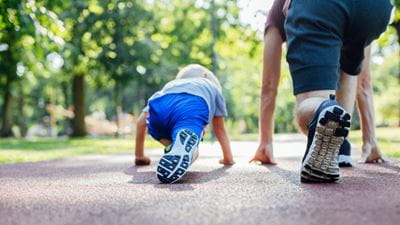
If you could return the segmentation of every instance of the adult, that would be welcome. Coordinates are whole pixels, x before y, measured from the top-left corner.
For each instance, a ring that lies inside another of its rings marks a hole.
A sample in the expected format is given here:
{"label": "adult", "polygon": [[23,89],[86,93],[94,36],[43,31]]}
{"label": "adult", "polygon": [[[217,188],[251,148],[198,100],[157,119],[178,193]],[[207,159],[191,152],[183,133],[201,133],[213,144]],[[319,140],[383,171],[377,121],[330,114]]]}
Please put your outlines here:
{"label": "adult", "polygon": [[[369,62],[370,49],[366,50],[366,57],[359,80],[354,76],[360,73],[365,48],[386,29],[392,5],[389,0],[347,1],[324,1],[298,0],[293,2],[289,10],[287,22],[288,46],[288,54],[287,58],[290,65],[296,98],[296,114],[299,126],[304,133],[309,135],[307,149],[304,159],[302,170],[304,180],[335,181],[338,176],[338,170],[334,157],[328,160],[324,160],[320,163],[310,163],[312,151],[321,158],[318,151],[313,150],[323,147],[324,157],[327,150],[332,156],[337,156],[337,151],[348,132],[348,117],[346,111],[351,113],[356,96],[356,86],[358,82],[357,100],[361,118],[363,134],[363,162],[376,162],[384,160],[377,144],[374,129],[374,117]],[[260,145],[253,159],[265,163],[275,163],[272,150],[273,114],[280,72],[281,47],[286,37],[283,28],[284,15],[281,10],[284,6],[284,1],[276,0],[268,18],[265,35],[263,84],[260,117]],[[328,135],[316,132],[318,126],[329,130]],[[327,100],[330,95],[336,93],[339,104],[333,100]],[[327,141],[317,141],[315,136],[325,139]],[[326,110],[330,107],[328,114],[330,118],[325,118]],[[336,91],[339,79],[341,87]],[[341,76],[337,73],[341,69]],[[329,134],[332,129],[334,134]]]}
{"label": "adult", "polygon": [[[285,4],[286,0],[275,0],[269,13],[265,24],[264,37],[263,78],[262,82],[259,133],[260,133],[260,143],[252,161],[257,161],[266,164],[275,164],[276,162],[273,153],[273,144],[274,122],[273,118],[275,109],[276,96],[278,92],[278,88],[280,77],[282,46],[286,41],[286,37],[284,29],[285,13]],[[361,120],[362,138],[363,141],[361,162],[368,163],[373,163],[384,162],[384,157],[379,147],[375,133],[375,115],[374,110],[370,63],[370,47],[365,48],[365,57],[362,69],[360,75],[357,80],[354,76],[341,75],[341,88],[345,88],[348,92],[346,96],[340,95],[337,96],[338,100],[351,115],[353,112],[355,97],[355,86],[357,86],[356,96],[359,115]],[[342,146],[339,153],[339,166],[351,166],[351,145]]]}

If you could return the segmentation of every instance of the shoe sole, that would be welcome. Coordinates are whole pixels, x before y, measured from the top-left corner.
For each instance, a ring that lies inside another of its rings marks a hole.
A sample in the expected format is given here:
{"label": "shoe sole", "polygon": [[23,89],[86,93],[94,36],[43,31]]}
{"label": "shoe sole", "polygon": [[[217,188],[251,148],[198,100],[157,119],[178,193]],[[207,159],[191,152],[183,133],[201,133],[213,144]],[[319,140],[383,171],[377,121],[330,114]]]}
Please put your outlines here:
{"label": "shoe sole", "polygon": [[314,139],[309,151],[302,165],[301,172],[301,182],[307,183],[312,182],[332,183],[338,181],[340,177],[339,168],[338,164],[336,163],[340,147],[348,133],[348,127],[350,127],[350,115],[346,113],[343,109],[337,106],[331,106],[321,112],[319,117],[318,122],[314,136]]}
{"label": "shoe sole", "polygon": [[303,171],[302,170],[301,177],[301,182],[304,183],[331,183],[339,181],[339,177],[335,178],[331,178],[323,176],[315,176],[311,175],[311,173]]}
{"label": "shoe sole", "polygon": [[351,156],[347,155],[339,155],[338,159],[339,165],[339,167],[352,167],[352,161]]}
{"label": "shoe sole", "polygon": [[197,148],[199,141],[198,137],[191,131],[187,130],[182,130],[178,135],[177,139],[169,152],[163,156],[159,161],[156,174],[159,180],[163,183],[172,183],[176,182],[182,178],[186,173],[192,161],[191,157],[191,153],[194,148]]}

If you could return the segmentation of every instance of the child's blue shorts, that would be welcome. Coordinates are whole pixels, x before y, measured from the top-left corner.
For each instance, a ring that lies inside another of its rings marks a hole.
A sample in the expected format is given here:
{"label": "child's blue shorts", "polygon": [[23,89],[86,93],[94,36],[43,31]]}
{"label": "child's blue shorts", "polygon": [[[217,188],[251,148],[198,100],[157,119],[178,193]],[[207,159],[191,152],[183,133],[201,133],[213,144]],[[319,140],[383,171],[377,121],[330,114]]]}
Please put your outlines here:
{"label": "child's blue shorts", "polygon": [[156,140],[165,139],[171,140],[173,142],[175,141],[175,137],[179,130],[188,129],[192,131],[200,138],[201,138],[205,126],[208,124],[209,112],[208,106],[204,99],[198,96],[184,93],[179,93],[177,94],[168,94],[152,100],[149,103],[149,116],[147,120],[148,133]]}

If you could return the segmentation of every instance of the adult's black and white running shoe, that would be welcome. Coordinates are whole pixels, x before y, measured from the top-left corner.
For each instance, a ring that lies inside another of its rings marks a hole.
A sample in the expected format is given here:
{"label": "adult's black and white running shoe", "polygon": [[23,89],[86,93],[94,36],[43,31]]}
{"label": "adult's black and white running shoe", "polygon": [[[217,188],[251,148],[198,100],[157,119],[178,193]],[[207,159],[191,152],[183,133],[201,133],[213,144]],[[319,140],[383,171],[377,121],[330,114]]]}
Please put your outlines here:
{"label": "adult's black and white running shoe", "polygon": [[339,150],[344,140],[348,135],[350,124],[350,116],[339,104],[332,95],[329,100],[324,101],[315,112],[313,117],[308,126],[309,130],[307,148],[302,162],[301,171],[301,182],[323,182],[329,183],[338,181],[340,178],[338,159]]}

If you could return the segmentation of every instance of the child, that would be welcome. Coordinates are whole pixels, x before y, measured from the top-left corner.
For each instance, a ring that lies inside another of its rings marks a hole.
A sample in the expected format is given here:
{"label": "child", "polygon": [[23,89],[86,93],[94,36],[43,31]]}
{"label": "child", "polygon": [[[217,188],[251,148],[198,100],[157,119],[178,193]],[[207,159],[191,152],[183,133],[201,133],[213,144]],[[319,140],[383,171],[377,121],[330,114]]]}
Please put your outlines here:
{"label": "child", "polygon": [[225,101],[221,91],[221,86],[217,78],[212,72],[200,65],[192,64],[185,67],[177,74],[176,79],[166,84],[162,90],[157,92],[150,97],[148,104],[139,118],[137,125],[135,157],[135,165],[150,165],[150,159],[144,155],[144,142],[147,128],[150,135],[155,139],[165,146],[165,153],[159,161],[156,174],[160,181],[164,183],[173,183],[181,179],[198,155],[198,145],[203,136],[205,127],[211,122],[216,136],[221,146],[223,153],[223,158],[220,163],[228,165],[234,164],[229,141],[224,124],[224,119],[227,115]]}

